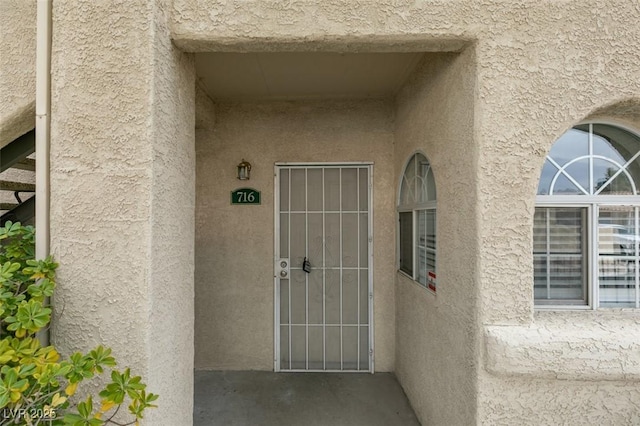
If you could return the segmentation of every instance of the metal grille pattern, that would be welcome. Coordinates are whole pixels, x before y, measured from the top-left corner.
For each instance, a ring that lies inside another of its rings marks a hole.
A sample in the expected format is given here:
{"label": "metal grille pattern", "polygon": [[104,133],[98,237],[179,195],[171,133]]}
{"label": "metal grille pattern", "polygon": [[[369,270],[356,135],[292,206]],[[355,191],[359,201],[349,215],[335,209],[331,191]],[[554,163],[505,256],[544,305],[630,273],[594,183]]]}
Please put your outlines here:
{"label": "metal grille pattern", "polygon": [[[319,165],[281,165],[276,168],[276,239],[276,259],[290,264],[286,278],[276,273],[276,370],[299,371],[372,371],[371,307],[372,301],[371,278],[371,165]],[[302,270],[305,258],[311,263],[309,273]]]}

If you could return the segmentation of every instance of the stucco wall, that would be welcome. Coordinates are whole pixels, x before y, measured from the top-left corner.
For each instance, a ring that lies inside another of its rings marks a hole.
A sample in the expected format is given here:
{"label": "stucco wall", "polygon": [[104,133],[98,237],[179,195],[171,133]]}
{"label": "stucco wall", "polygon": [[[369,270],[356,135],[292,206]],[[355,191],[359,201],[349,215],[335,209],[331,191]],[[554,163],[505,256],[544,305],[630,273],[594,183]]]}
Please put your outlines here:
{"label": "stucco wall", "polygon": [[[531,237],[535,191],[543,157],[555,139],[576,122],[592,116],[620,119],[639,128],[640,64],[640,5],[628,0],[509,1],[491,0],[398,2],[394,0],[349,1],[173,0],[171,28],[175,44],[186,51],[223,50],[456,51],[473,42],[476,61],[474,130],[475,218],[450,237],[478,240],[477,274],[470,278],[466,266],[458,278],[478,291],[477,330],[466,337],[443,336],[440,343],[473,341],[474,334],[480,337],[471,349],[479,366],[478,397],[461,395],[458,407],[478,405],[477,424],[622,423],[639,422],[633,409],[639,397],[635,381],[592,377],[577,361],[595,348],[592,344],[578,345],[558,369],[572,369],[589,380],[548,378],[542,368],[545,364],[525,358],[514,361],[516,371],[495,370],[500,349],[523,354],[519,336],[528,327],[542,330],[554,345],[570,347],[571,342],[554,324],[578,337],[590,320],[585,313],[556,313],[552,321],[533,312]],[[149,293],[172,282],[189,283],[189,224],[172,247],[160,234],[167,225],[165,218],[189,218],[189,211],[169,204],[171,198],[189,206],[189,193],[178,188],[190,186],[190,124],[175,118],[189,115],[152,100],[158,97],[186,106],[191,95],[171,87],[186,87],[190,65],[163,40],[153,38],[158,27],[149,23],[167,11],[165,2],[129,1],[54,1],[54,26],[52,146],[52,249],[61,262],[58,317],[54,337],[66,349],[86,348],[100,341],[113,345],[124,362],[147,371],[150,353],[174,350],[188,367],[189,334],[163,335],[159,328],[170,324],[162,320],[151,334],[149,320],[179,315],[180,328],[188,327],[188,303],[167,312],[168,307]],[[20,120],[8,127],[5,111],[24,108],[17,116],[27,117],[33,78],[32,50],[35,2],[2,0],[0,63],[1,141],[8,137],[5,128],[19,134],[33,125]],[[404,312],[398,312],[398,319],[415,328],[399,327],[399,344],[424,334],[418,323],[429,318],[418,304],[422,295],[408,301],[419,289],[399,279],[398,290]],[[170,413],[161,424],[183,424],[191,403],[190,394],[178,395],[161,365],[154,364],[153,382],[163,382],[172,398],[159,413]],[[597,317],[601,328],[625,327],[630,336],[640,336],[637,322],[616,311]],[[411,142],[402,153],[400,147],[388,175],[388,206],[394,206],[399,164],[419,144]],[[246,134],[262,123],[239,118],[266,113],[254,110],[226,115],[235,117],[236,134]],[[606,333],[597,336],[607,350],[627,360],[630,349]],[[449,306],[464,319],[469,315],[469,300]],[[437,396],[411,397],[414,405],[434,406]],[[150,271],[163,263],[178,265],[167,252],[181,256],[178,269]],[[394,246],[391,236],[385,245],[376,242],[376,250],[388,255]],[[381,333],[390,340],[387,369],[393,366],[393,333]],[[430,362],[417,352],[406,358],[418,366]],[[424,146],[425,153],[437,165],[438,150]],[[179,378],[183,390],[190,386],[184,371]],[[467,240],[451,243],[465,253]],[[420,392],[405,379],[410,396]],[[542,366],[521,375],[521,366]],[[186,143],[168,147],[170,137]],[[238,160],[235,154],[224,162],[233,166]],[[475,237],[466,237],[469,226],[475,229]],[[392,312],[384,323],[393,328]],[[272,248],[270,237],[259,243]],[[470,378],[455,379],[466,387]],[[469,170],[455,166],[462,176]],[[185,335],[185,341],[167,341]],[[445,195],[439,192],[439,209]],[[273,126],[272,134],[284,134]],[[158,293],[177,298],[177,293]]]}
{"label": "stucco wall", "polygon": [[[479,153],[478,164],[482,259],[480,270],[481,318],[485,327],[483,348],[478,356],[484,367],[480,370],[479,421],[489,424],[556,424],[560,423],[633,424],[640,422],[637,406],[640,397],[640,388],[632,372],[637,370],[633,354],[635,346],[619,340],[619,329],[633,340],[640,340],[640,328],[635,318],[619,311],[555,313],[551,316],[542,313],[533,315],[531,242],[534,201],[543,159],[554,141],[572,125],[591,117],[598,111],[601,118],[617,120],[625,115],[638,117],[637,110],[629,107],[631,99],[640,100],[640,27],[627,24],[640,16],[638,4],[611,1],[585,5],[569,2],[524,10],[510,16],[527,26],[518,31],[509,28],[507,19],[502,23],[504,34],[495,34],[478,41]],[[513,372],[506,362],[495,363],[506,349],[518,368]],[[546,336],[536,352],[528,347],[537,335]],[[497,328],[504,334],[498,344],[492,337]],[[598,362],[597,375],[593,374],[592,357]],[[616,359],[617,370],[607,366],[611,358]],[[533,370],[524,375],[520,369],[533,366]],[[519,326],[533,330],[528,335]],[[620,101],[622,105],[605,108]],[[550,363],[549,358],[560,360]]]}
{"label": "stucco wall", "polygon": [[535,315],[535,322],[526,326],[492,326],[485,329],[485,369],[482,373],[481,382],[482,419],[484,424],[510,425],[516,423],[526,425],[587,424],[610,425],[634,425],[640,423],[640,416],[637,406],[640,396],[639,318],[636,312],[606,312],[541,312]]}
{"label": "stucco wall", "polygon": [[[534,313],[533,319],[520,325],[486,324],[483,330],[484,345],[480,356],[484,367],[480,372],[480,398],[481,418],[488,424],[554,424],[601,424],[605,425],[636,424],[640,422],[637,405],[640,400],[640,323],[637,310],[602,309],[597,311],[565,312],[542,311]],[[640,131],[640,102],[628,100],[596,108],[593,113],[574,121],[595,120],[619,124]]]}
{"label": "stucco wall", "polygon": [[195,209],[196,156],[195,149],[195,61],[193,55],[183,53],[174,47],[169,37],[169,2],[157,2],[153,10],[153,71],[150,96],[147,100],[152,106],[149,140],[153,145],[151,198],[152,208],[150,219],[151,239],[148,249],[151,259],[148,281],[149,314],[145,321],[150,325],[145,342],[149,362],[145,367],[148,386],[163,396],[161,410],[152,410],[145,418],[149,425],[191,424],[193,409],[194,331]]}
{"label": "stucco wall", "polygon": [[[326,162],[373,161],[374,269],[374,310],[376,371],[391,371],[394,365],[394,248],[394,194],[392,106],[384,101],[319,101],[315,102],[283,102],[248,104],[216,104],[214,131],[198,131],[197,146],[196,271],[196,369],[273,369],[274,287],[273,275],[274,219],[274,163],[279,162]],[[250,186],[262,191],[262,204],[258,206],[234,206],[229,203],[229,192],[245,184],[236,179],[236,166],[243,158],[252,163]]]}
{"label": "stucco wall", "polygon": [[135,374],[143,375],[149,391],[160,394],[159,408],[146,415],[146,424],[163,425],[189,424],[192,417],[193,397],[193,222],[195,173],[194,124],[194,99],[195,79],[193,58],[173,49],[166,24],[168,10],[166,2],[141,1],[110,1],[54,2],[53,14],[51,184],[51,224],[52,252],[60,264],[52,339],[64,354],[89,349],[99,344],[110,346],[121,367],[130,366]]}
{"label": "stucco wall", "polygon": [[[190,0],[175,0],[174,35],[176,44],[187,50],[298,50],[379,51],[416,49],[425,51],[461,49],[465,42],[473,42],[477,67],[474,97],[474,140],[475,222],[475,237],[478,242],[477,274],[470,278],[478,292],[477,342],[472,349],[479,367],[476,423],[509,424],[528,422],[556,424],[564,414],[569,422],[589,422],[604,419],[611,423],[638,421],[631,414],[639,396],[628,383],[617,386],[610,381],[596,379],[587,387],[592,396],[596,391],[601,404],[585,404],[584,393],[574,393],[574,383],[562,380],[500,376],[484,365],[495,348],[488,337],[493,327],[515,327],[504,336],[517,333],[518,327],[532,326],[550,330],[553,341],[569,343],[566,336],[541,322],[533,311],[531,238],[535,192],[543,159],[554,140],[568,128],[606,106],[619,102],[636,111],[640,93],[640,28],[635,24],[640,16],[639,3],[620,0],[513,1],[509,0],[442,1],[434,0],[401,3],[389,0],[316,2],[312,1],[287,2]],[[567,328],[589,323],[589,316],[557,313]],[[606,316],[602,323],[609,327],[624,326],[631,335],[638,336],[637,324],[621,315],[620,322],[608,322]],[[540,401],[554,401],[550,406],[565,407],[556,414],[543,409]],[[464,316],[469,304],[463,299],[454,307]],[[460,407],[474,405],[473,396],[457,401]],[[589,344],[573,355],[576,359],[594,349]],[[604,335],[600,337],[607,348],[617,343]],[[464,252],[462,240],[454,245]],[[417,337],[417,330],[405,334]],[[468,170],[455,166],[463,174]]]}
{"label": "stucco wall", "polygon": [[396,372],[422,424],[471,424],[475,421],[476,370],[475,349],[477,286],[476,277],[478,253],[476,217],[476,187],[475,162],[477,147],[473,138],[474,116],[475,55],[472,47],[459,54],[428,54],[396,100],[397,105],[395,158],[396,188],[409,158],[416,150],[424,153],[432,165],[437,189],[437,295],[417,284],[403,274],[397,272],[396,333]]}
{"label": "stucco wall", "polygon": [[35,127],[35,56],[36,34],[36,0],[0,0],[0,148]]}
{"label": "stucco wall", "polygon": [[[484,323],[514,324],[531,322],[532,304],[531,219],[537,186],[544,157],[555,140],[571,126],[583,120],[595,110],[616,102],[639,97],[639,60],[640,28],[627,22],[640,15],[637,4],[621,1],[595,2],[567,2],[501,12],[501,19],[492,30],[478,41],[478,114],[480,150],[478,171],[482,225],[483,264],[481,275],[482,307]],[[512,21],[523,23],[516,27]]]}

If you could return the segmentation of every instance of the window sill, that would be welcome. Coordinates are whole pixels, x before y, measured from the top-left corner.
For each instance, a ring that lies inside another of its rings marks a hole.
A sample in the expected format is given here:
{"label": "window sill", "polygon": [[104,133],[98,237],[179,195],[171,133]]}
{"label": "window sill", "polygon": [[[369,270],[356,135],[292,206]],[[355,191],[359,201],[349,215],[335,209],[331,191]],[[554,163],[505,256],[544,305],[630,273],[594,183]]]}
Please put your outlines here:
{"label": "window sill", "polygon": [[534,322],[528,326],[485,326],[484,337],[486,354],[485,367],[489,373],[501,376],[526,376],[532,378],[571,380],[603,380],[640,381],[640,311],[636,310],[596,311],[540,311],[535,313]]}
{"label": "window sill", "polygon": [[438,293],[427,286],[425,286],[414,280],[411,276],[404,272],[400,270],[396,270],[397,274],[401,277],[403,277],[406,281],[410,281],[411,283],[421,289],[426,291],[434,296]]}

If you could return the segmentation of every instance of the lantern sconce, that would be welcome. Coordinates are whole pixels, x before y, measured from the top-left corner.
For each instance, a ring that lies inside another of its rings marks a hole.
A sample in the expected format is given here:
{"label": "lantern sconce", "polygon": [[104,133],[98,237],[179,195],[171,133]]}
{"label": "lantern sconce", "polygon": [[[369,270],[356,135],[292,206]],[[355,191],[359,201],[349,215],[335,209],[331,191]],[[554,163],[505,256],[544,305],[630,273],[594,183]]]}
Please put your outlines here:
{"label": "lantern sconce", "polygon": [[249,180],[250,176],[251,164],[243,159],[242,158],[242,162],[237,165],[237,178],[240,180]]}

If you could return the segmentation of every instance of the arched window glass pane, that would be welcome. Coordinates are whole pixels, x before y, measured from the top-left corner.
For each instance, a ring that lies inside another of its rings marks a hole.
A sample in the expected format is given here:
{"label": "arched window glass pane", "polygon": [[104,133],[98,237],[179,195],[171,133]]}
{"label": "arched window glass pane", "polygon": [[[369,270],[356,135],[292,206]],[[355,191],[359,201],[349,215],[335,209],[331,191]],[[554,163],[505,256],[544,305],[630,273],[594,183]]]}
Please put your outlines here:
{"label": "arched window glass pane", "polygon": [[621,155],[619,151],[610,144],[607,140],[600,136],[594,135],[593,140],[593,154],[597,156],[602,156],[613,160],[621,164],[625,164],[627,160]]}
{"label": "arched window glass pane", "polygon": [[544,164],[538,188],[537,195],[550,195],[550,188],[552,181],[558,170],[551,162],[547,159]]}
{"label": "arched window glass pane", "polygon": [[426,176],[429,170],[429,165],[427,161],[422,156],[416,155],[417,165],[417,180],[416,182],[418,187],[417,192],[418,197],[417,202],[422,203],[426,202],[428,198],[427,189],[427,181]]}
{"label": "arched window glass pane", "polygon": [[589,192],[590,175],[589,174],[589,158],[585,158],[580,160],[573,162],[565,168],[566,173],[573,178],[574,184],[578,183],[583,190]]}
{"label": "arched window glass pane", "polygon": [[559,138],[552,147],[543,167],[538,188],[538,195],[636,195],[640,186],[640,137],[625,130],[614,126],[601,124],[587,124],[574,127]]}
{"label": "arched window glass pane", "polygon": [[[616,186],[611,189],[609,193],[611,195],[631,194],[635,195],[640,187],[640,138],[639,136],[619,127],[605,124],[593,124],[593,147],[594,155],[600,155],[609,159],[623,167],[630,177],[625,178],[621,176],[616,179]],[[603,176],[595,174],[596,180]]]}
{"label": "arched window glass pane", "polygon": [[584,194],[577,185],[571,181],[568,177],[562,174],[559,174],[556,181],[552,188],[552,195],[579,195]]}
{"label": "arched window glass pane", "polygon": [[[606,180],[603,178],[601,182],[603,187],[599,194],[606,195],[634,195],[634,192],[632,188],[632,183],[627,174],[621,173],[614,177],[615,173],[615,168],[610,168],[608,174],[608,179]],[[599,186],[597,189],[600,190]]]}
{"label": "arched window glass pane", "polygon": [[589,133],[575,128],[568,131],[559,138],[554,144],[548,156],[551,158],[561,166],[578,157],[589,155]]}
{"label": "arched window glass pane", "polygon": [[[636,135],[621,128],[614,126],[602,124],[593,124],[593,132],[594,154],[607,156],[620,162],[625,163],[631,159],[638,151],[638,145],[640,138]],[[610,154],[612,149],[615,154]]]}
{"label": "arched window glass pane", "polygon": [[399,207],[407,206],[408,207],[436,200],[436,189],[434,175],[430,164],[426,157],[420,153],[416,153],[407,164],[403,176],[399,203]]}
{"label": "arched window glass pane", "polygon": [[435,201],[436,199],[436,190],[435,179],[433,173],[433,171],[430,167],[426,178],[427,189],[427,193],[428,195],[426,201]]}
{"label": "arched window glass pane", "polygon": [[404,172],[400,200],[400,205],[410,205],[415,203],[416,195],[416,187],[415,183],[416,173],[416,157],[414,156],[409,162],[406,167]]}
{"label": "arched window glass pane", "polygon": [[400,195],[399,206],[406,205],[410,204],[409,203],[410,192],[409,189],[409,184],[405,176],[403,176],[402,181],[402,183]]}

